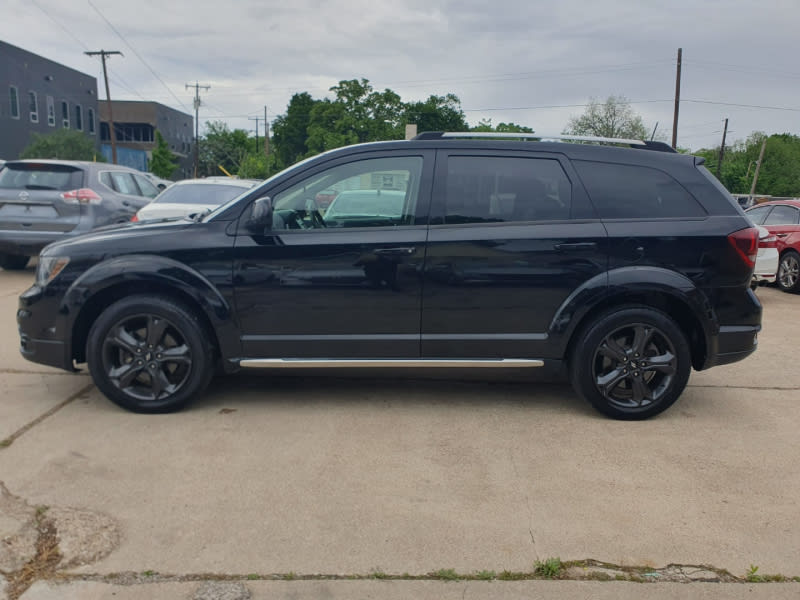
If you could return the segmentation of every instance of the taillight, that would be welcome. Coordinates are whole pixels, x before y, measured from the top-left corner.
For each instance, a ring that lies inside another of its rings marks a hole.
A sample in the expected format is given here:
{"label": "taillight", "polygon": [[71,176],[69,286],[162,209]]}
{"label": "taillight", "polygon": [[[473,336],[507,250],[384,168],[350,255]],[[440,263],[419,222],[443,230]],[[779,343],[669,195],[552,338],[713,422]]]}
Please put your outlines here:
{"label": "taillight", "polygon": [[776,235],[772,234],[766,237],[760,238],[758,244],[759,248],[777,248],[777,241],[778,239]]}
{"label": "taillight", "polygon": [[758,231],[755,227],[751,227],[734,232],[728,235],[728,241],[746,265],[750,268],[754,268],[759,244]]}
{"label": "taillight", "polygon": [[64,192],[60,196],[66,202],[80,204],[98,204],[102,202],[102,197],[90,188],[83,188]]}
{"label": "taillight", "polygon": [[137,222],[139,221],[138,216],[138,214],[134,214],[131,218],[131,222]]}

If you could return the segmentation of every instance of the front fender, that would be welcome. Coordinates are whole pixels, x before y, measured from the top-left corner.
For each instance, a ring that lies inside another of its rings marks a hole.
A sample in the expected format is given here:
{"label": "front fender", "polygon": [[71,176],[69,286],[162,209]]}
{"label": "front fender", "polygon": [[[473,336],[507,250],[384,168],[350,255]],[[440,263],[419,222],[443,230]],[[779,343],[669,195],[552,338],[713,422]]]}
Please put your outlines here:
{"label": "front fender", "polygon": [[135,254],[117,257],[96,264],[83,273],[70,285],[61,302],[60,311],[61,315],[72,315],[72,325],[84,319],[94,320],[97,314],[84,314],[92,311],[98,299],[109,293],[113,294],[113,288],[120,288],[135,294],[137,289],[173,291],[200,307],[217,337],[222,356],[238,355],[239,337],[233,319],[232,309],[229,303],[216,287],[202,274],[182,263],[167,257],[149,254]]}

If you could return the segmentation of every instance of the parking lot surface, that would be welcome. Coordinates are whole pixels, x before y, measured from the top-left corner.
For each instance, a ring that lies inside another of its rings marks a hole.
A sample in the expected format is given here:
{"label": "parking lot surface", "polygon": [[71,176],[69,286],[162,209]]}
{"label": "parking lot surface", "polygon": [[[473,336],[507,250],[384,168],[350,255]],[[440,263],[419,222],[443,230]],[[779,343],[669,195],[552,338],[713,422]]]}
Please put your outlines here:
{"label": "parking lot surface", "polygon": [[[216,379],[205,396],[183,413],[142,416],[122,411],[101,396],[85,373],[71,374],[27,362],[18,355],[15,316],[17,295],[32,282],[32,270],[0,275],[0,383],[4,388],[0,405],[0,535],[0,589],[27,564],[42,566],[21,598],[201,598],[204,586],[220,579],[258,598],[437,598],[462,597],[625,598],[642,593],[634,582],[577,581],[581,572],[572,570],[569,581],[440,581],[435,574],[533,573],[536,561],[601,561],[613,569],[652,569],[652,581],[669,565],[705,565],[710,578],[724,583],[694,583],[680,589],[683,597],[788,598],[800,594],[800,583],[741,583],[763,575],[800,576],[800,523],[796,504],[800,489],[800,372],[795,363],[800,297],[761,287],[757,292],[765,307],[758,352],[743,362],[694,374],[677,405],[649,422],[617,422],[601,417],[567,386],[514,377],[486,380],[460,372],[417,379],[414,374],[246,374]],[[57,543],[60,557],[47,567],[43,552],[25,551],[34,524],[40,544],[49,534]],[[679,583],[653,583],[647,597],[673,597]]]}

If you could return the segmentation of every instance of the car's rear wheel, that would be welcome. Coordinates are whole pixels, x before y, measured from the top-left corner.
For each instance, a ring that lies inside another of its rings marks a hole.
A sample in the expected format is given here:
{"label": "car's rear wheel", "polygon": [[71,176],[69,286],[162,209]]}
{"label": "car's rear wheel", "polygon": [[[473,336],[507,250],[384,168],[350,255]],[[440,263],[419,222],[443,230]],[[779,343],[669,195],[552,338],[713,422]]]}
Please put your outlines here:
{"label": "car's rear wheel", "polygon": [[800,254],[793,251],[787,251],[781,258],[777,275],[777,283],[782,290],[789,292],[796,292],[800,291]]}
{"label": "car's rear wheel", "polygon": [[4,253],[0,253],[0,266],[5,270],[22,270],[27,266],[30,256],[25,256],[15,255]]}
{"label": "car's rear wheel", "polygon": [[648,418],[665,410],[677,400],[687,384],[691,368],[691,356],[686,338],[680,328],[669,316],[656,310],[639,306],[622,308],[603,314],[586,329],[575,347],[570,364],[571,381],[577,392],[601,412],[616,419],[635,420]]}
{"label": "car's rear wheel", "polygon": [[213,351],[200,323],[188,308],[168,297],[136,295],[119,301],[104,310],[89,331],[87,346],[87,359],[92,377],[100,390],[116,404],[132,411],[149,413],[174,411],[183,407],[206,388],[213,372]]}

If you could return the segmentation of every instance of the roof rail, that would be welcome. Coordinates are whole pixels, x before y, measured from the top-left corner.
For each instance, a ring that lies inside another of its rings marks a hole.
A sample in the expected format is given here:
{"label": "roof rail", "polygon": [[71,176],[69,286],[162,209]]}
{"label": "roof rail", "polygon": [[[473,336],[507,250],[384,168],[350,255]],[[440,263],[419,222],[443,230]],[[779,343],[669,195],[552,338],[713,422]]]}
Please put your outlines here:
{"label": "roof rail", "polygon": [[500,138],[511,139],[523,139],[535,141],[550,141],[587,142],[603,144],[614,144],[623,145],[635,148],[666,152],[676,152],[672,147],[663,142],[621,138],[616,138],[559,134],[517,133],[477,132],[422,132],[412,139],[417,140],[428,140],[448,138],[487,138],[496,139]]}

